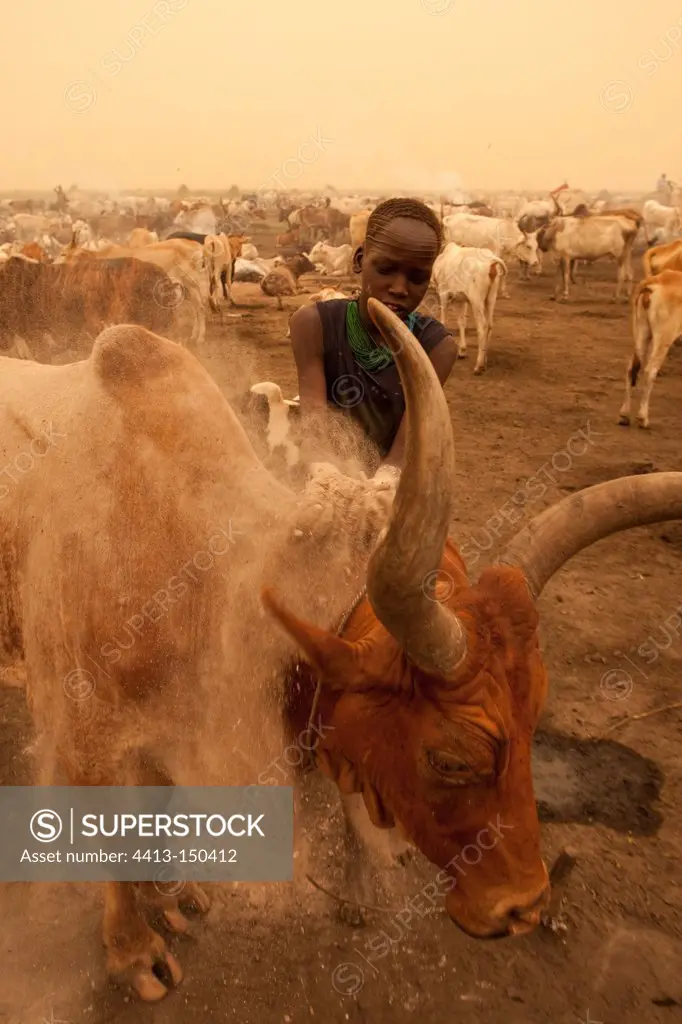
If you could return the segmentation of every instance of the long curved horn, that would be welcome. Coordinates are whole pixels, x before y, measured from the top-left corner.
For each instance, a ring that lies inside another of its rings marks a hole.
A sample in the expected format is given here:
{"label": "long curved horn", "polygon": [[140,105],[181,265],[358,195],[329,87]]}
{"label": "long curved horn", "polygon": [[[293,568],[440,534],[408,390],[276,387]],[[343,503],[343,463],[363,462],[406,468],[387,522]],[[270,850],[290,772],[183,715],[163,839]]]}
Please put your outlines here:
{"label": "long curved horn", "polygon": [[367,590],[369,600],[379,620],[401,645],[412,662],[427,672],[448,677],[466,655],[465,634],[456,616],[442,604],[426,595],[430,584],[440,566],[451,513],[451,488],[454,472],[454,440],[445,396],[429,359],[405,324],[379,301],[369,298],[368,305],[370,315],[393,353],[404,391],[407,422],[405,465],[398,485],[386,534],[375,550],[368,567]]}
{"label": "long curved horn", "polygon": [[682,472],[661,472],[644,476],[635,475],[606,482],[573,494],[538,515],[516,535],[497,563],[516,566],[524,572],[534,598],[538,597],[549,579],[572,557],[590,545],[617,532],[639,526],[682,518]]}

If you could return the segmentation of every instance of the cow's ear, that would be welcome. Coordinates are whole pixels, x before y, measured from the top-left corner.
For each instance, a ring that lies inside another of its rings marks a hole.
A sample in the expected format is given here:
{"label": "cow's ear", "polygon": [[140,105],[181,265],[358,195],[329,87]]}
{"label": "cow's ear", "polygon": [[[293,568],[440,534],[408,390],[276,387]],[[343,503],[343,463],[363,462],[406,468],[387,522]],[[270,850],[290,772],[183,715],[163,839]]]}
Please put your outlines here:
{"label": "cow's ear", "polygon": [[347,691],[368,689],[368,682],[362,670],[359,646],[298,618],[284,607],[269,588],[264,588],[261,593],[263,604],[301,648],[311,665],[333,689]]}

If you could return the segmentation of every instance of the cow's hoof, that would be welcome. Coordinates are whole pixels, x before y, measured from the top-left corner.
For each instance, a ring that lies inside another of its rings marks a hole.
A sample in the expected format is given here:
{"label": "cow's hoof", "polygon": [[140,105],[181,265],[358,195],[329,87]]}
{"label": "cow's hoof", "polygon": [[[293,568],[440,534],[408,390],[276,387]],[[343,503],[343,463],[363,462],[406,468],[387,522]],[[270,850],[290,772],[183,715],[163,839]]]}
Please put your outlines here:
{"label": "cow's hoof", "polygon": [[618,420],[618,424],[622,426],[630,426],[630,419],[629,415],[621,414]]}
{"label": "cow's hoof", "polygon": [[168,994],[169,989],[178,987],[183,979],[183,972],[178,961],[170,952],[166,952],[164,957],[156,961],[152,968],[144,968],[135,972],[131,980],[131,985],[143,1002],[158,1002]]}
{"label": "cow's hoof", "polygon": [[463,359],[467,358],[467,352],[465,351],[459,351],[457,355],[458,360],[459,359]]}
{"label": "cow's hoof", "polygon": [[183,978],[183,971],[178,961],[168,950],[161,936],[151,928],[147,928],[145,938],[146,951],[141,950],[140,945],[136,943],[136,949],[126,954],[116,953],[109,958],[109,973],[118,984],[124,987],[129,987],[145,1002],[158,1002],[168,994],[169,989],[179,986]]}
{"label": "cow's hoof", "polygon": [[487,367],[483,366],[478,366],[474,368],[474,375],[479,375],[483,373]]}
{"label": "cow's hoof", "polygon": [[650,428],[648,421],[638,418],[637,421],[637,425],[640,429],[649,430]]}
{"label": "cow's hoof", "polygon": [[366,922],[362,908],[358,904],[344,903],[337,906],[336,917],[340,923],[349,927],[356,928],[364,926]]}

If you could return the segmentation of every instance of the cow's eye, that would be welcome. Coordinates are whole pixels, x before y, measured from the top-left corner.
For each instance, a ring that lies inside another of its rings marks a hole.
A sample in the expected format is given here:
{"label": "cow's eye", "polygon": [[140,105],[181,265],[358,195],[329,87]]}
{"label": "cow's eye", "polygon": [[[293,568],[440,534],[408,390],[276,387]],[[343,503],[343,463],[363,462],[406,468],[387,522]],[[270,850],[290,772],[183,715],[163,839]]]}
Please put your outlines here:
{"label": "cow's eye", "polygon": [[430,766],[441,775],[445,777],[452,777],[471,774],[471,767],[465,762],[442,751],[429,750],[427,755]]}

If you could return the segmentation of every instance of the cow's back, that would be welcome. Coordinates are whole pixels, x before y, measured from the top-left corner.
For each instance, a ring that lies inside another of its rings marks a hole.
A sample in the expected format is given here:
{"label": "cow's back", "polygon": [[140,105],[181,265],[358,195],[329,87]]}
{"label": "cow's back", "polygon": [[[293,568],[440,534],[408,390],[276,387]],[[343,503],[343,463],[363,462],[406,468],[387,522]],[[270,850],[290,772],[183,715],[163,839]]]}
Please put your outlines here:
{"label": "cow's back", "polygon": [[[246,677],[248,654],[263,627],[258,607],[258,584],[263,568],[263,537],[277,536],[277,524],[293,500],[262,468],[234,413],[209,375],[182,347],[132,326],[103,331],[87,360],[57,368],[9,359],[0,360],[0,433],[3,464],[12,466],[14,479],[0,504],[0,640],[5,660],[26,655],[29,695],[41,734],[59,739],[65,717],[75,713],[74,694],[91,680],[98,690],[88,710],[134,724],[135,715],[153,701],[175,702],[175,720],[190,725],[200,709],[203,680],[225,680],[232,667]],[[224,612],[233,598],[243,612],[232,621]],[[159,704],[153,719],[162,731],[168,722]]]}

